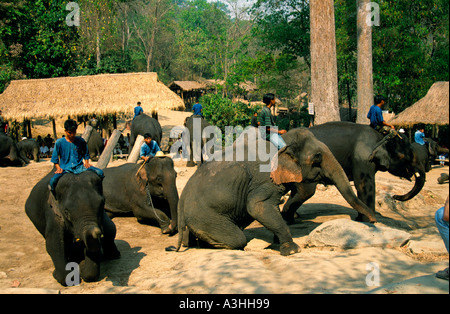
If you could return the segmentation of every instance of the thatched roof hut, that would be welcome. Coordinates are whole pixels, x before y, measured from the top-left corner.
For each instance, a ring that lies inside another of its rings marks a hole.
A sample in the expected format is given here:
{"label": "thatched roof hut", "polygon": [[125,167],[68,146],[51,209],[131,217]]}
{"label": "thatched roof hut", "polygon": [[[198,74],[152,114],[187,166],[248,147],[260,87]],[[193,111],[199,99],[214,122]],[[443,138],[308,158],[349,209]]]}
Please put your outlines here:
{"label": "thatched roof hut", "polygon": [[409,128],[417,124],[422,124],[445,125],[449,124],[449,82],[437,82],[431,87],[426,96],[387,122],[396,126],[405,127]]}
{"label": "thatched roof hut", "polygon": [[144,111],[150,114],[153,110],[164,109],[175,109],[184,108],[184,103],[180,98],[162,83],[158,81],[157,73],[128,73],[126,74],[105,74],[88,76],[22,80],[12,81],[8,87],[0,96],[0,106],[6,119],[20,121],[40,118],[44,119],[95,114],[99,115],[123,113],[132,113],[134,107],[139,100]]}

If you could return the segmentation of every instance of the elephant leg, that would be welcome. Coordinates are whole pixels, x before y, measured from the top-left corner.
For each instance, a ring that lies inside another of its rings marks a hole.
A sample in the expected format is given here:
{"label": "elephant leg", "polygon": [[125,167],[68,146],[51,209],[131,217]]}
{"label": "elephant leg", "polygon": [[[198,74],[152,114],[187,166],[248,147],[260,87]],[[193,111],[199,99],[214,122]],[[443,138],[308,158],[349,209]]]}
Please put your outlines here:
{"label": "elephant leg", "polygon": [[[366,204],[369,209],[375,217],[375,200],[376,196],[375,181],[374,175],[371,175],[367,173],[358,173],[354,175],[354,179],[355,187],[357,191],[357,195],[360,200],[365,204]],[[370,222],[370,219],[364,215],[359,212],[356,218],[356,221]]]}
{"label": "elephant leg", "polygon": [[189,149],[188,147],[189,153],[189,161],[188,159],[186,167],[194,167],[196,165],[194,161],[193,154],[194,156],[193,151],[193,143],[191,139],[189,142]]}
{"label": "elephant leg", "polygon": [[305,184],[300,184],[295,185],[293,189],[291,190],[291,194],[288,200],[284,206],[281,212],[283,219],[289,224],[295,224],[294,216],[296,212],[301,206],[301,205],[315,194],[316,188],[317,183]]}
{"label": "elephant leg", "polygon": [[103,250],[103,256],[107,259],[116,259],[120,257],[120,253],[117,248],[114,242],[115,236],[116,238],[116,227],[115,225],[105,212],[103,218],[103,237],[101,241]]}
{"label": "elephant leg", "polygon": [[261,201],[261,200],[256,201],[249,198],[247,205],[247,209],[249,214],[274,234],[279,240],[281,244],[280,251],[281,255],[286,256],[299,252],[300,248],[293,241],[289,228],[280,213],[277,202],[270,199]]}
{"label": "elephant leg", "polygon": [[214,212],[210,212],[203,217],[208,217],[208,220],[201,217],[195,219],[195,223],[188,223],[189,229],[196,237],[214,247],[219,249],[242,250],[247,244],[247,240],[242,230],[232,221],[227,217]]}

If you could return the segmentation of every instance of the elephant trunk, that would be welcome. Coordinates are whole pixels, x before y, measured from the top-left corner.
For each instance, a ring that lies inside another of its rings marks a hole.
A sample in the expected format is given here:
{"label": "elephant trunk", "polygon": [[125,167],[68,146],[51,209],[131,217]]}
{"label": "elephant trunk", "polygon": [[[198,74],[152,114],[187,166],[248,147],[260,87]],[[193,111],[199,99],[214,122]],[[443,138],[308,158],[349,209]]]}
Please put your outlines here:
{"label": "elephant trunk", "polygon": [[401,201],[407,201],[411,199],[417,195],[422,189],[425,183],[426,179],[426,175],[424,171],[419,170],[418,172],[414,173],[415,180],[415,184],[411,191],[403,195],[395,195],[392,197],[396,200]]}
{"label": "elephant trunk", "polygon": [[177,232],[178,218],[178,209],[177,211],[179,198],[177,189],[175,183],[173,183],[169,185],[168,184],[169,188],[168,189],[164,189],[164,195],[168,202],[170,210],[170,214],[171,218],[170,224],[167,230],[163,231],[163,233],[170,234],[174,234]]}
{"label": "elephant trunk", "polygon": [[322,166],[325,176],[331,180],[335,185],[341,194],[344,198],[351,206],[353,208],[368,219],[372,223],[376,222],[375,213],[371,210],[356,196],[344,171],[329,149],[327,147],[323,155]]}

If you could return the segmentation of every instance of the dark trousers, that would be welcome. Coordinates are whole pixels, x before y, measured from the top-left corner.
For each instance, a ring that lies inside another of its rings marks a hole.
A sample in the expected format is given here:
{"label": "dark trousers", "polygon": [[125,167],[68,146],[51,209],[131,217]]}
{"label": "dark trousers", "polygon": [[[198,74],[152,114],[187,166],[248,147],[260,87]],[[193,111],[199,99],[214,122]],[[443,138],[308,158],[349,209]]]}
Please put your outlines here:
{"label": "dark trousers", "polygon": [[[55,191],[55,190],[57,183],[64,174],[69,173],[68,171],[63,170],[63,172],[61,173],[56,173],[51,179],[49,184],[50,186],[51,191]],[[104,173],[101,169],[91,166],[91,167],[86,169],[86,171],[91,171],[95,172],[102,180],[104,177]]]}

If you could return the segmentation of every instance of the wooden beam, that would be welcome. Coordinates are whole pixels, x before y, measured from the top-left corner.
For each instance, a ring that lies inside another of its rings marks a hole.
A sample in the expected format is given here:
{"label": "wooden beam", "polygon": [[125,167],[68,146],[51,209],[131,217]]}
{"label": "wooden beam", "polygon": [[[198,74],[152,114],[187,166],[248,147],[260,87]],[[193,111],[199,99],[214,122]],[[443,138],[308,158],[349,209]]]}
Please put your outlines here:
{"label": "wooden beam", "polygon": [[136,139],[133,147],[131,152],[128,157],[127,162],[128,163],[135,163],[139,160],[140,150],[141,147],[144,142],[144,138],[142,135],[138,135]]}
{"label": "wooden beam", "polygon": [[94,130],[92,126],[88,125],[87,125],[85,129],[83,135],[82,133],[82,138],[87,142],[88,142],[92,132]]}
{"label": "wooden beam", "polygon": [[116,129],[115,129],[112,134],[108,141],[106,146],[103,151],[97,163],[97,168],[104,169],[106,168],[113,155],[114,148],[116,145],[122,133],[122,132]]}

